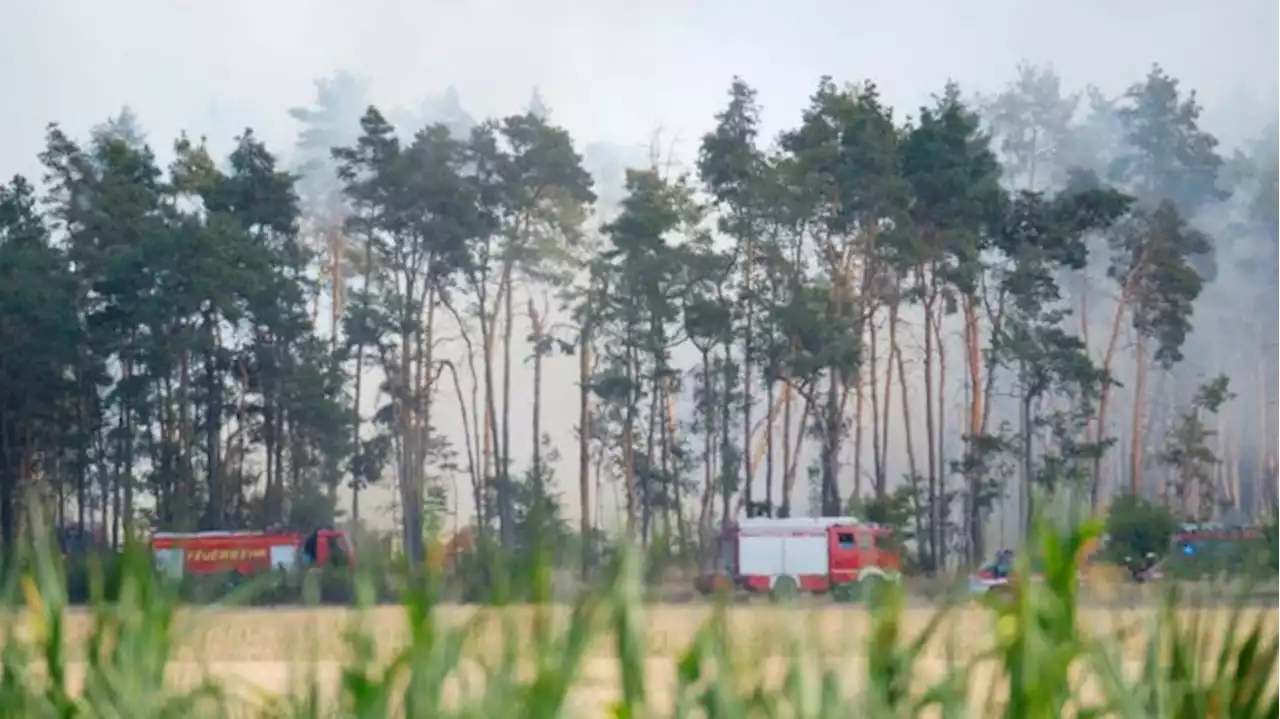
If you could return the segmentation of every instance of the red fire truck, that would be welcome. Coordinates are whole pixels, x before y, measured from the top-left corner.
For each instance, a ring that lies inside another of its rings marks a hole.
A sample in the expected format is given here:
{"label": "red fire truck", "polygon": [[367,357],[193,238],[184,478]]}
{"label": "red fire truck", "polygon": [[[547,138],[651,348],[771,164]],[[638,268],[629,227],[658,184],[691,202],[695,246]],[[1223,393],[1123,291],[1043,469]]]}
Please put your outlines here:
{"label": "red fire truck", "polygon": [[189,533],[158,532],[151,537],[151,546],[157,568],[163,573],[176,578],[188,575],[228,574],[234,572],[245,576],[275,569],[291,570],[298,567],[327,566],[336,561],[351,562],[352,552],[344,532],[338,530],[322,529],[306,535],[289,532],[235,531],[212,531]]}
{"label": "red fire truck", "polygon": [[873,582],[896,581],[900,578],[901,556],[889,543],[893,533],[890,528],[848,517],[823,517],[819,518],[750,518],[727,523],[719,542],[719,552],[715,562],[697,581],[698,589],[705,594],[727,585],[753,592],[783,596],[799,592],[822,593],[830,592],[838,597],[852,596]]}

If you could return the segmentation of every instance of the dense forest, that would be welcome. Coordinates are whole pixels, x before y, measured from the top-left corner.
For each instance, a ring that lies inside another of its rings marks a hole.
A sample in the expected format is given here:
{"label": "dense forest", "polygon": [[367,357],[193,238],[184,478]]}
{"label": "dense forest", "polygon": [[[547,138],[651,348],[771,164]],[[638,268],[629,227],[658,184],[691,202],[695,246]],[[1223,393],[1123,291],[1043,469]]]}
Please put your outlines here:
{"label": "dense forest", "polygon": [[[801,117],[775,138],[762,137],[756,92],[735,79],[692,168],[666,159],[661,146],[635,168],[594,162],[536,95],[523,113],[477,122],[452,91],[413,112],[379,111],[349,75],[318,82],[314,106],[291,111],[301,128],[297,146],[277,155],[246,128],[223,158],[194,136],[177,137],[165,167],[129,112],[79,138],[51,123],[40,159],[46,175],[0,185],[0,533],[10,543],[36,506],[66,525],[103,527],[112,542],[141,529],[361,526],[370,487],[393,489],[404,548],[415,559],[430,536],[476,526],[510,549],[549,533],[561,541],[609,535],[664,542],[692,557],[726,516],[854,513],[899,525],[922,568],[975,561],[1023,531],[1035,504],[1103,506],[1126,492],[1165,503],[1187,519],[1245,521],[1274,505],[1276,481],[1277,127],[1259,128],[1257,145],[1226,149],[1202,126],[1195,94],[1157,66],[1117,97],[1065,88],[1051,70],[1024,66],[1002,93],[980,96],[951,83],[911,113],[885,106],[874,83],[821,79]],[[575,434],[554,438],[549,422],[571,416]]]}

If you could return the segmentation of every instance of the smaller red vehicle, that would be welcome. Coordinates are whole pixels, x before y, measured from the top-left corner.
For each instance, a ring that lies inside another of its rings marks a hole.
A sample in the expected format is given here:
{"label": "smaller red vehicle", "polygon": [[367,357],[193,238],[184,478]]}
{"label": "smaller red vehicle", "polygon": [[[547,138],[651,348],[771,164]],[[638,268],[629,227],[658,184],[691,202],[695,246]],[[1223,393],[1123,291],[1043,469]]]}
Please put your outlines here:
{"label": "smaller red vehicle", "polygon": [[306,535],[291,532],[217,531],[186,533],[158,532],[151,537],[151,547],[158,569],[171,576],[201,575],[238,573],[245,576],[279,569],[290,570],[301,567],[326,566],[339,562],[350,565],[352,553],[344,531],[323,529]]}

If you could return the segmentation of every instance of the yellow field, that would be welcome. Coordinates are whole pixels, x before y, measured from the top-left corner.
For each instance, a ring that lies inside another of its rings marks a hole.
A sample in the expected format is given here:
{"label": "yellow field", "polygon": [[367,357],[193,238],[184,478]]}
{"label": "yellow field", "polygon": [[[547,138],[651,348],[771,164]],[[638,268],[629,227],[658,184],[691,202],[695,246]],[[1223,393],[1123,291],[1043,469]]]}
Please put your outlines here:
{"label": "yellow field", "polygon": [[[342,635],[357,615],[344,609],[288,609],[280,610],[190,610],[179,617],[181,636],[170,671],[175,681],[185,684],[207,670],[247,690],[275,693],[289,692],[312,671],[324,686],[333,687],[346,655]],[[728,611],[733,642],[744,662],[745,678],[779,682],[793,638],[805,641],[805,654],[824,666],[838,666],[852,694],[863,672],[868,615],[865,609],[827,605],[813,608],[733,607]],[[712,611],[705,605],[657,605],[645,609],[642,628],[647,641],[646,680],[659,705],[667,704],[675,683],[675,659]],[[446,693],[472,695],[479,691],[483,664],[496,659],[498,648],[511,639],[526,649],[534,609],[521,607],[498,614],[492,610],[446,606],[436,610],[442,624],[456,627],[479,616],[486,624]],[[917,673],[921,685],[938,680],[948,671],[947,654],[963,663],[990,647],[995,633],[989,612],[975,608],[953,612]],[[572,704],[592,716],[617,696],[618,672],[610,635],[605,631],[593,648],[573,697]],[[1139,648],[1154,616],[1151,610],[1105,611],[1084,611],[1080,623],[1091,632],[1113,636],[1133,635],[1126,643],[1127,662],[1136,664]],[[389,657],[408,637],[402,609],[383,606],[362,616],[366,631],[375,637],[380,656]],[[68,618],[68,670],[73,682],[82,667],[82,643],[90,627],[90,616],[74,611]],[[909,636],[921,630],[933,614],[930,609],[907,610],[904,623]],[[970,684],[984,690],[993,685],[994,666],[976,666]],[[1198,611],[1201,620],[1225,626],[1227,611]],[[568,610],[550,610],[552,624],[564,622]],[[1264,610],[1271,626],[1277,623],[1276,609]],[[976,701],[986,692],[974,692]]]}

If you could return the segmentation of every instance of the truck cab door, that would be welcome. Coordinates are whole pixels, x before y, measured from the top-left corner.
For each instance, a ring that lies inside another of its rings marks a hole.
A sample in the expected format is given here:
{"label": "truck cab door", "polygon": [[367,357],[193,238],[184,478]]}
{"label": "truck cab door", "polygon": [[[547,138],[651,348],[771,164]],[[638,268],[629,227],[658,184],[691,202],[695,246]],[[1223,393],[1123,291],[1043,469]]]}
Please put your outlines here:
{"label": "truck cab door", "polygon": [[829,579],[832,584],[840,584],[857,581],[858,557],[857,538],[854,530],[847,528],[836,528],[831,531],[829,539],[829,554],[830,558]]}
{"label": "truck cab door", "polygon": [[864,530],[856,533],[857,547],[855,555],[856,559],[857,569],[860,571],[869,567],[879,567],[878,550],[876,544],[876,539],[873,533]]}

